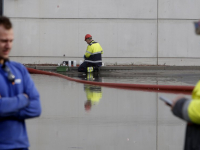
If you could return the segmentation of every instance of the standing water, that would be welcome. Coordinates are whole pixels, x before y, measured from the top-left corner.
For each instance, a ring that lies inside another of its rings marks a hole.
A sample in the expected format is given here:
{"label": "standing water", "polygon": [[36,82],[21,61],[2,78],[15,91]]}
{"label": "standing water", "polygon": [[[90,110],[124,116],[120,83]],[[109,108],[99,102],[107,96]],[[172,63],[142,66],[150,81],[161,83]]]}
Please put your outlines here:
{"label": "standing water", "polygon": [[[169,107],[157,98],[161,95],[170,98],[175,98],[175,94],[160,93],[128,90],[119,89],[87,85],[52,76],[40,75],[31,75],[40,93],[41,97],[42,109],[43,107],[42,115],[38,118],[27,120],[27,125],[30,143],[30,150],[53,150],[57,149],[62,150],[73,150],[77,149],[88,150],[165,150],[182,150],[184,144],[185,126],[187,124],[183,121],[173,116]],[[90,99],[91,103],[89,109],[86,105]],[[104,80],[110,81],[106,77]],[[170,85],[170,80],[166,83]],[[187,97],[191,97],[188,94]]]}

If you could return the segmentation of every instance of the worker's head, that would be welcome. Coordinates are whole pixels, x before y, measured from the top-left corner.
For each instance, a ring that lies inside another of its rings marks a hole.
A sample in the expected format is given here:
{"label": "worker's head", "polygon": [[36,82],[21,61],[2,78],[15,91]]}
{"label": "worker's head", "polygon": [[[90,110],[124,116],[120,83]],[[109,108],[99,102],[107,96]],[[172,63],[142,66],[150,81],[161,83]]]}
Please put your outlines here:
{"label": "worker's head", "polygon": [[86,34],[85,36],[85,40],[87,43],[88,45],[92,40],[92,36],[90,34]]}
{"label": "worker's head", "polygon": [[85,110],[88,111],[90,111],[92,106],[92,104],[90,100],[88,100],[86,101],[84,107],[85,105]]}
{"label": "worker's head", "polygon": [[9,18],[2,16],[0,18],[0,59],[8,59],[9,55],[10,52],[13,44],[14,36],[12,27],[12,23],[10,22]]}

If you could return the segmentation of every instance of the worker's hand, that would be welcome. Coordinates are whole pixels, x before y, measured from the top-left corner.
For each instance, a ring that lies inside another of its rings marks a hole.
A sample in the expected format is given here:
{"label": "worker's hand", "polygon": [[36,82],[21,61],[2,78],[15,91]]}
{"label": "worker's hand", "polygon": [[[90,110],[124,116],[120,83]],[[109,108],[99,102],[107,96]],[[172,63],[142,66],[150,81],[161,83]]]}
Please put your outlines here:
{"label": "worker's hand", "polygon": [[171,109],[173,109],[174,105],[175,107],[176,102],[185,97],[183,96],[185,95],[180,95],[182,94],[179,95],[175,98],[172,100],[172,104]]}
{"label": "worker's hand", "polygon": [[24,93],[23,93],[26,98],[29,99],[28,95]]}

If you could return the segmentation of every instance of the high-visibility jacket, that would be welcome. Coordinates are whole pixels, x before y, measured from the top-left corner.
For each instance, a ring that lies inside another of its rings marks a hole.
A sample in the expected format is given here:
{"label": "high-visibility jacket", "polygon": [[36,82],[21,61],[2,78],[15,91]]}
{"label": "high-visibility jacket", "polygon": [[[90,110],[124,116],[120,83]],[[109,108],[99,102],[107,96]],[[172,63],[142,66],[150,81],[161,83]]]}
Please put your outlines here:
{"label": "high-visibility jacket", "polygon": [[173,110],[172,110],[175,115],[189,122],[196,123],[196,124],[200,124],[200,80],[196,85],[194,89],[193,88],[192,96],[192,100],[191,100],[184,98],[183,98],[176,102],[175,106],[174,106]]}
{"label": "high-visibility jacket", "polygon": [[89,45],[88,43],[87,49],[85,53],[85,62],[93,63],[100,66],[102,65],[102,57],[101,55],[103,54],[103,50],[99,43],[94,41],[93,39]]}
{"label": "high-visibility jacket", "polygon": [[200,124],[200,80],[196,85],[192,93],[192,100],[189,104],[188,108],[188,112],[189,118],[190,118],[192,122],[199,124]]}

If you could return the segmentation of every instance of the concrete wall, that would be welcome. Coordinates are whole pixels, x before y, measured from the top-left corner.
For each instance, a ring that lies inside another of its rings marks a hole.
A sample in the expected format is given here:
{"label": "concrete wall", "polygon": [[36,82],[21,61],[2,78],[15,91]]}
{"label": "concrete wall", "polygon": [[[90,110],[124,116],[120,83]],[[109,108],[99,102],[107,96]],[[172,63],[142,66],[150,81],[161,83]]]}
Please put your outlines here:
{"label": "concrete wall", "polygon": [[84,36],[88,33],[92,35],[94,40],[100,43],[104,50],[103,61],[106,64],[134,64],[139,65],[143,64],[158,65],[189,65],[200,66],[200,36],[195,36],[193,22],[200,18],[200,0],[195,0],[191,1],[173,0],[104,0],[98,1],[84,0],[4,0],[4,15],[11,17],[14,25],[15,37],[14,46],[11,55],[11,59],[25,63],[59,63],[65,60],[81,60],[83,56],[87,46],[84,40]]}

